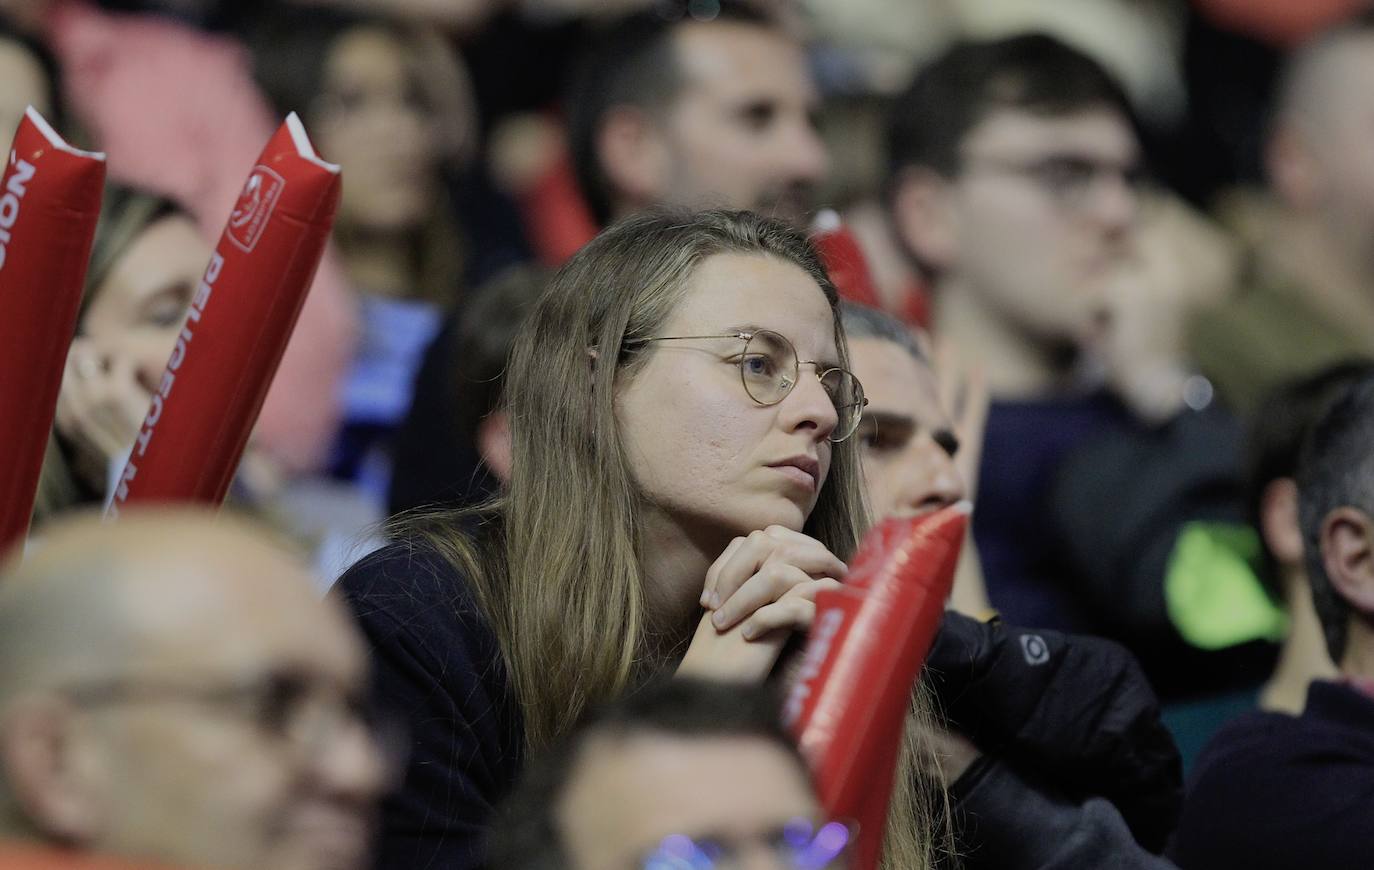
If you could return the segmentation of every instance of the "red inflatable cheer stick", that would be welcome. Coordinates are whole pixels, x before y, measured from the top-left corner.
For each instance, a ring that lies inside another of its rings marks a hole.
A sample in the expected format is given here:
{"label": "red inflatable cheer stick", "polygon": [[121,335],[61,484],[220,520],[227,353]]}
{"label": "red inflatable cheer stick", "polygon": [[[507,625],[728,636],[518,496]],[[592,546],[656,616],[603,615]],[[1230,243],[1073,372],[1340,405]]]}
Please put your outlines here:
{"label": "red inflatable cheer stick", "polygon": [[814,222],[811,239],[842,298],[880,310],[883,306],[866,257],[852,232],[844,226],[838,214],[832,210],[821,210]]}
{"label": "red inflatable cheer stick", "polygon": [[323,252],[340,194],[339,168],[317,157],[298,118],[292,113],[268,143],[251,172],[187,312],[187,316],[110,506],[112,516],[124,505],[136,501],[191,501],[220,504],[232,479]]}
{"label": "red inflatable cheer stick", "polygon": [[815,773],[820,799],[831,816],[859,821],[857,869],[877,868],[897,757],[914,684],[936,633],[953,581],[954,572],[969,516],[970,503],[962,502],[921,518],[884,520],[867,535],[854,560],[844,588],[816,596],[816,613],[798,678],[788,698],[783,715]]}
{"label": "red inflatable cheer stick", "polygon": [[0,550],[26,536],[69,346],[73,335],[101,203],[105,173],[104,155],[79,151],[66,144],[31,106],[18,127],[0,183],[0,451]]}

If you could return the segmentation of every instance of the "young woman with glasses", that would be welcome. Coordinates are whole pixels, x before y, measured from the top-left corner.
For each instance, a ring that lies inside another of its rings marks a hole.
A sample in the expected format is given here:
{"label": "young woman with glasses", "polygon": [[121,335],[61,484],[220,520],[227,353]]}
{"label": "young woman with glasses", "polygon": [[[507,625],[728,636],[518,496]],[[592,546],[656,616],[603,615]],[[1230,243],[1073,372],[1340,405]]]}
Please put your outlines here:
{"label": "young woman with glasses", "polygon": [[[394,524],[395,541],[345,574],[338,583],[373,644],[380,700],[405,716],[412,729],[411,761],[402,790],[385,805],[379,867],[480,867],[488,814],[513,780],[527,751],[542,748],[566,731],[588,705],[618,696],[653,676],[671,672],[758,683],[771,673],[787,640],[810,627],[816,593],[839,583],[866,523],[854,433],[864,401],[858,381],[848,371],[836,291],[806,238],[782,224],[745,212],[651,213],[616,224],[587,245],[560,271],[527,320],[510,359],[505,390],[513,437],[513,480],[498,502],[475,510],[403,517]],[[887,857],[892,867],[929,867],[931,824],[914,776],[900,776]]]}

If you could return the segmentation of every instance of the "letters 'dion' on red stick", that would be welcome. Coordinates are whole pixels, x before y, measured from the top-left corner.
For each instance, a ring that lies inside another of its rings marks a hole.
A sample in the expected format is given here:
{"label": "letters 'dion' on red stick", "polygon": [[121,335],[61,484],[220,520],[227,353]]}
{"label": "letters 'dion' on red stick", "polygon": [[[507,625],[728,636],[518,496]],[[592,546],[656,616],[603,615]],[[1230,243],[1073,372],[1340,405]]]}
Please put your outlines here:
{"label": "letters 'dion' on red stick", "polygon": [[970,504],[963,502],[917,518],[889,519],[875,526],[863,541],[842,589],[818,593],[815,616],[798,677],[787,699],[783,715],[814,772],[821,801],[831,817],[859,822],[856,870],[877,869],[895,769],[915,683],[938,628],[950,590],[969,515]]}
{"label": "letters 'dion' on red stick", "polygon": [[18,126],[0,182],[0,451],[0,549],[6,548],[26,536],[69,346],[72,340],[101,203],[105,173],[105,156],[71,148],[31,106]]}
{"label": "letters 'dion' on red stick", "polygon": [[190,501],[217,505],[225,496],[324,251],[340,195],[339,168],[317,157],[297,116],[293,113],[272,137],[250,173],[202,279],[192,297],[187,315],[126,467],[115,486],[109,514],[132,502]]}

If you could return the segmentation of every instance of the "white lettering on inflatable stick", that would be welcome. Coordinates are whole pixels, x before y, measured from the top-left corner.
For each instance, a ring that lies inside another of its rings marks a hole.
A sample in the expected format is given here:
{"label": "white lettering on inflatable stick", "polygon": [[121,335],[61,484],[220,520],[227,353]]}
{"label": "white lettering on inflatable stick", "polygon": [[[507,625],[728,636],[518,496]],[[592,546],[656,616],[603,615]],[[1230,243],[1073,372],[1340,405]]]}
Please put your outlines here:
{"label": "white lettering on inflatable stick", "polygon": [[224,257],[215,250],[187,311],[187,319],[178,336],[157,391],[153,394],[149,411],[137,436],[134,453],[126,467],[122,481],[116,488],[116,493],[109,510],[112,516],[116,513],[116,505],[124,501],[128,494],[128,482],[134,478],[137,470],[133,457],[142,458],[145,454],[161,415],[174,387],[176,373],[185,362],[194,333],[191,324],[198,324],[202,314],[210,300],[214,284],[219,277],[224,264]]}
{"label": "white lettering on inflatable stick", "polygon": [[784,723],[790,726],[798,720],[808,699],[812,693],[812,682],[820,673],[836,635],[845,622],[846,612],[837,607],[821,613],[815,627],[813,639],[808,645],[804,660],[794,683],[793,689],[786,701],[783,717]]}
{"label": "white lettering on inflatable stick", "polygon": [[17,221],[20,213],[21,203],[27,192],[27,183],[36,175],[36,166],[18,157],[13,149],[10,153],[9,163],[13,170],[6,183],[5,191],[0,197],[0,269],[3,269],[7,256],[7,248],[12,238],[11,229]]}

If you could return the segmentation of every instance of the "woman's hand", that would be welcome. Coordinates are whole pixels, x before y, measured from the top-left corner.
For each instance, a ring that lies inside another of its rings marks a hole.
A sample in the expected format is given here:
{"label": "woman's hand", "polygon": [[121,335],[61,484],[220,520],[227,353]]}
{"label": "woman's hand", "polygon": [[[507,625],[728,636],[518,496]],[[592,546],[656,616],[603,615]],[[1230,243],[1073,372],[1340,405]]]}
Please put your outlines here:
{"label": "woman's hand", "polygon": [[149,409],[150,395],[138,381],[133,363],[122,355],[104,353],[88,338],[79,337],[73,341],[67,358],[55,413],[56,429],[72,448],[75,470],[90,488],[98,492],[105,492],[110,460],[131,446]]}
{"label": "woman's hand", "polygon": [[734,540],[708,570],[701,601],[706,610],[677,673],[731,681],[760,682],[769,674],[792,631],[808,631],[815,614],[815,597],[821,590],[837,588],[848,567],[816,539],[777,525]]}

